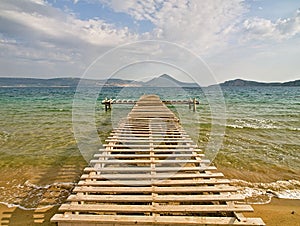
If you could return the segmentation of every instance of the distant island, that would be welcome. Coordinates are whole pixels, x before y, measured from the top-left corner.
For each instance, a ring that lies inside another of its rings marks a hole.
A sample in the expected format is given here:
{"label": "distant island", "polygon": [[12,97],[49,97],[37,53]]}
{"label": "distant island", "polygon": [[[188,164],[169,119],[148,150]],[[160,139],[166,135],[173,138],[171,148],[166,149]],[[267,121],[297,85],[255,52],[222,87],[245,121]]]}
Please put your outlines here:
{"label": "distant island", "polygon": [[[195,83],[188,83],[179,81],[175,79],[169,75],[164,74],[145,82],[130,80],[117,79],[97,80],[90,79],[72,78],[69,77],[65,78],[39,79],[35,78],[20,78],[0,77],[0,87],[76,87],[80,83],[85,86],[124,87],[199,87],[199,85]],[[269,82],[271,83],[253,81],[238,79],[234,79],[236,80],[231,80],[218,84],[222,87],[238,87],[261,86],[300,86],[300,80],[291,81],[287,82]]]}
{"label": "distant island", "polygon": [[268,83],[264,82],[251,81],[239,79],[234,79],[236,80],[232,80],[226,81],[223,83],[218,84],[222,87],[229,87],[236,86],[240,87],[247,86],[300,86],[300,80],[291,81],[287,82],[281,82],[283,83],[277,82],[272,82]]}
{"label": "distant island", "polygon": [[72,78],[57,78],[47,79],[25,78],[18,78],[0,77],[0,87],[75,87],[79,84],[86,86],[90,86],[121,87],[200,87],[195,83],[187,83],[179,81],[170,76],[166,74],[160,76],[152,79],[146,82],[137,81],[131,80],[115,79],[99,80],[88,79]]}

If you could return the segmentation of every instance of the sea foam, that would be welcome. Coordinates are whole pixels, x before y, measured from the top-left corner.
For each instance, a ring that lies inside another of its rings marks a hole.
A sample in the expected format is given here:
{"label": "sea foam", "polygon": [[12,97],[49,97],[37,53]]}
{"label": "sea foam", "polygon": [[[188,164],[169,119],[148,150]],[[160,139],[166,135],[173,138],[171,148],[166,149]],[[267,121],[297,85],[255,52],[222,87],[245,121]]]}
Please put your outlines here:
{"label": "sea foam", "polygon": [[285,181],[281,180],[275,182],[265,183],[254,183],[236,179],[232,179],[231,184],[237,187],[239,193],[245,195],[247,203],[256,203],[254,204],[261,203],[266,203],[270,202],[272,197],[284,199],[300,199],[300,181],[296,180],[289,180]]}

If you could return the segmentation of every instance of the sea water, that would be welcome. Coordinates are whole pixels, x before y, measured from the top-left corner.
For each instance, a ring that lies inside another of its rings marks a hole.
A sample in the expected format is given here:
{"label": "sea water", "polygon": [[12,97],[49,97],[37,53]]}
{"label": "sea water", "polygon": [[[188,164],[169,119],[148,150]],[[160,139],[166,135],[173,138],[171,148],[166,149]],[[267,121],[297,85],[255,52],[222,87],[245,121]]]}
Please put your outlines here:
{"label": "sea water", "polygon": [[[250,202],[268,202],[272,197],[300,199],[300,87],[228,87],[223,89],[224,105],[227,111],[213,114],[213,101],[209,101],[209,95],[214,93],[207,88],[140,88],[136,87],[116,88],[105,87],[100,90],[86,88],[88,100],[90,92],[97,92],[97,97],[94,104],[95,118],[95,128],[99,136],[99,142],[103,144],[113,127],[130,112],[132,105],[113,105],[112,111],[105,112],[101,101],[106,98],[137,100],[142,95],[146,93],[158,94],[163,100],[185,100],[196,97],[200,102],[195,113],[185,104],[168,106],[180,119],[185,130],[204,152],[212,135],[212,128],[220,128],[221,147],[217,149],[217,155],[212,157],[213,163],[239,188],[239,192],[245,194]],[[46,206],[61,204],[70,193],[71,189],[79,179],[83,169],[88,164],[78,147],[74,135],[72,117],[72,107],[77,87],[2,87],[0,91],[0,202],[9,205],[16,205],[26,208],[42,208]],[[213,117],[221,119],[214,121]],[[221,123],[220,125],[211,125]]]}

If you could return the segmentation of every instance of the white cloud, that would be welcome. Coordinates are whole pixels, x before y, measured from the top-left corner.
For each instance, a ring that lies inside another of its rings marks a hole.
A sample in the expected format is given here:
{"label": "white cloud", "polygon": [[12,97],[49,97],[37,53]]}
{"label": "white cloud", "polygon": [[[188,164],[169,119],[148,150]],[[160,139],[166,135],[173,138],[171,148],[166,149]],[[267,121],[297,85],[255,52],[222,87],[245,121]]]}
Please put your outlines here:
{"label": "white cloud", "polygon": [[[14,76],[19,76],[23,72],[22,68],[12,66],[17,64],[21,65],[25,62],[29,65],[31,60],[33,66],[38,62],[41,64],[50,63],[55,67],[56,62],[65,62],[67,71],[71,67],[83,67],[84,62],[89,63],[94,58],[110,47],[130,41],[138,39],[138,35],[130,32],[127,27],[117,28],[112,24],[107,23],[102,20],[93,19],[87,20],[81,20],[58,9],[52,7],[43,1],[35,0],[26,1],[18,0],[0,1],[0,40],[1,57],[7,60],[11,59],[11,65],[8,64],[1,66],[3,74],[7,76],[5,68],[14,67],[15,70],[8,69],[14,72]],[[34,75],[35,66],[31,68]],[[61,74],[58,70],[55,74]]]}
{"label": "white cloud", "polygon": [[239,23],[241,15],[247,10],[243,0],[213,0],[209,1],[187,0],[168,0],[164,1],[160,0],[150,1],[128,0],[129,1],[115,0],[102,0],[102,2],[118,12],[124,12],[130,15],[137,20],[147,20],[153,23],[155,27],[151,34],[153,38],[176,42],[177,43],[182,44],[199,52],[204,53],[214,48],[217,48],[226,44],[228,36],[233,30],[234,26]]}
{"label": "white cloud", "polygon": [[[47,39],[51,38],[63,40],[70,40],[80,42],[80,41],[96,45],[112,45],[119,44],[125,41],[137,39],[136,35],[130,33],[127,27],[119,29],[115,28],[114,25],[103,22],[105,21],[92,19],[88,20],[80,20],[69,15],[65,15],[62,11],[52,9],[51,15],[39,12],[48,10],[51,11],[51,7],[47,5],[43,5],[32,12],[32,11],[13,8],[11,9],[0,8],[0,17],[5,20],[7,24],[2,23],[1,25],[8,33],[10,30],[12,35],[17,35],[28,36],[32,39],[34,35],[40,39]],[[19,28],[23,26],[23,30]]]}
{"label": "white cloud", "polygon": [[279,41],[291,38],[300,33],[300,10],[297,10],[295,16],[291,18],[281,19],[281,18],[275,21],[270,20],[262,18],[256,18],[258,17],[248,19],[244,21],[243,26],[243,31],[244,37],[246,41],[255,40],[270,40]]}
{"label": "white cloud", "polygon": [[[110,22],[100,19],[83,20],[79,18],[80,12],[69,13],[63,9],[54,8],[44,0],[0,0],[0,58],[1,76],[7,76],[7,72],[14,76],[23,76],[24,71],[28,75],[39,76],[44,68],[51,72],[52,76],[80,75],[89,64],[98,56],[117,45],[139,40],[154,39],[173,42],[182,45],[207,58],[216,55],[222,55],[229,61],[233,59],[231,49],[236,49],[236,59],[247,62],[246,58],[238,54],[245,49],[245,55],[251,50],[254,58],[267,47],[274,55],[274,60],[280,52],[270,47],[272,44],[286,42],[287,47],[291,39],[300,33],[300,10],[291,18],[272,20],[260,17],[250,18],[247,13],[249,1],[243,0],[212,0],[208,1],[190,0],[84,0],[88,4],[99,2],[105,5],[102,9],[113,15]],[[144,33],[133,32],[134,28],[121,27],[118,18],[129,18],[117,13],[124,13],[131,16],[132,20],[128,24],[132,23],[141,26],[145,24]],[[137,51],[130,49],[132,54],[154,54],[158,51],[167,51],[169,55],[180,55],[180,53],[153,48],[148,50],[142,49]],[[223,61],[219,64],[220,71],[225,74]],[[71,0],[75,5],[79,0]],[[243,66],[241,70],[246,70],[247,66]],[[106,10],[108,6],[111,10]],[[297,52],[292,56],[297,56]],[[227,69],[228,74],[231,70]],[[229,62],[229,65],[235,62]]]}

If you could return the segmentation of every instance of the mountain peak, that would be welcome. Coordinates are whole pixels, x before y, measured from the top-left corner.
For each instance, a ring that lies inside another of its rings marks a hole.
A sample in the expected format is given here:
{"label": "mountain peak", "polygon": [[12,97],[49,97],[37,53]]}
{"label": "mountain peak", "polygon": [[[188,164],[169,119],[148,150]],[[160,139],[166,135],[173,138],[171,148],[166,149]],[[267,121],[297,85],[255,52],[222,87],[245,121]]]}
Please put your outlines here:
{"label": "mountain peak", "polygon": [[176,80],[174,78],[167,74],[163,74],[158,77],[159,78],[169,79]]}
{"label": "mountain peak", "polygon": [[146,82],[145,81],[145,86],[152,87],[197,87],[197,84],[193,83],[188,83],[182,82],[177,80],[171,76],[167,74],[163,74],[158,77],[156,77]]}

